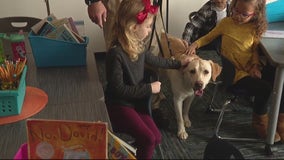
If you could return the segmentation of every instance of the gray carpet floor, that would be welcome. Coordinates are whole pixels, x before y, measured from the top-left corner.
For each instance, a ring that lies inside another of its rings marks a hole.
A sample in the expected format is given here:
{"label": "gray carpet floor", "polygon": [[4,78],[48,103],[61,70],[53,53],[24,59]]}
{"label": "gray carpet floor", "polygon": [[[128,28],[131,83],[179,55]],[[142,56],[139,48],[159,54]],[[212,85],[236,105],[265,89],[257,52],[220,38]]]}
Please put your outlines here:
{"label": "gray carpet floor", "polygon": [[[179,140],[176,134],[177,128],[172,97],[169,80],[162,70],[160,73],[160,80],[162,83],[162,91],[167,98],[161,101],[160,106],[163,112],[170,121],[169,129],[161,129],[162,136],[162,149],[165,159],[203,159],[204,155],[204,152],[209,140],[213,137],[214,133],[215,125],[218,119],[219,113],[207,112],[213,92],[214,84],[208,84],[204,96],[195,98],[190,110],[189,115],[192,125],[191,127],[187,129],[189,134],[189,138],[185,140]],[[234,137],[256,138],[256,134],[251,127],[251,116],[252,110],[250,106],[251,102],[249,98],[240,97],[233,103],[228,106],[233,111],[225,112],[224,119],[219,133],[223,136]],[[281,143],[273,145],[273,154],[268,156],[265,150],[265,143],[245,142],[235,142],[231,141],[229,142],[241,152],[245,159],[284,159],[284,144]],[[103,85],[105,84],[104,65],[104,57],[101,53],[96,55],[97,67],[100,78]],[[224,91],[218,91],[214,100],[215,108],[221,108],[222,104],[232,95]],[[199,56],[205,59],[210,59],[220,64],[219,56],[215,52],[209,51],[200,51]],[[160,159],[161,156],[158,150],[156,150],[153,159]],[[224,146],[216,146],[217,149],[221,149]]]}

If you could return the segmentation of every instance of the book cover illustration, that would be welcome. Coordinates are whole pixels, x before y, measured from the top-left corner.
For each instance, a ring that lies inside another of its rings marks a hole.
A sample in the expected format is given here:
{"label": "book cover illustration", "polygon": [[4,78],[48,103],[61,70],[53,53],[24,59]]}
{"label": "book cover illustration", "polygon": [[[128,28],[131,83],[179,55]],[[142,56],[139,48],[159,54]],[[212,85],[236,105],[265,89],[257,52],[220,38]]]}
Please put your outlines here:
{"label": "book cover illustration", "polygon": [[38,32],[38,35],[43,36],[44,36],[53,31],[56,29],[49,21],[46,21],[43,25]]}
{"label": "book cover illustration", "polygon": [[67,25],[69,28],[69,24],[67,23],[69,23],[68,18],[62,18],[60,19],[56,19],[52,21],[51,20],[51,24],[57,28],[58,27],[64,24],[68,24]]}
{"label": "book cover illustration", "polygon": [[69,28],[74,32],[78,34],[79,34],[78,30],[77,29],[74,21],[72,17],[67,18],[66,16],[65,18],[57,19],[56,19],[51,22],[53,26],[57,27],[56,28],[64,24],[66,24],[68,28]]}
{"label": "book cover illustration", "polygon": [[40,29],[42,28],[45,23],[46,22],[50,22],[57,19],[54,14],[50,14],[50,15],[43,19],[39,22],[35,24],[35,25],[31,27],[31,29],[35,34],[39,34]]}
{"label": "book cover illustration", "polygon": [[64,24],[58,27],[53,31],[49,33],[46,35],[48,38],[60,40],[65,41],[71,42],[78,43],[80,42],[72,32],[67,26],[68,25]]}
{"label": "book cover illustration", "polygon": [[109,131],[108,132],[108,157],[111,159],[135,159],[137,158],[133,155],[136,154],[137,149],[131,146],[125,142],[121,139],[119,138]]}
{"label": "book cover illustration", "polygon": [[[39,22],[33,26],[31,28],[34,34],[38,35],[39,36],[44,36],[50,39],[60,40],[63,41],[75,43],[81,43],[85,42],[85,41],[84,37],[80,34],[78,28],[77,30],[77,26],[82,26],[82,25],[83,24],[77,25],[77,21],[74,21],[72,17],[66,18],[68,17],[58,19],[53,15],[55,14],[50,14],[49,16],[43,19]],[[83,25],[84,28],[84,23]]]}
{"label": "book cover illustration", "polygon": [[107,144],[108,140],[107,129],[107,123],[101,122],[70,121],[64,120],[57,120],[35,119],[27,119],[28,151],[29,159],[107,159]]}
{"label": "book cover illustration", "polygon": [[[54,28],[53,32],[49,34],[45,34],[48,38],[57,39],[66,37],[64,32],[68,32],[67,39],[68,40],[66,41],[75,42],[83,43],[85,41],[83,37],[79,34],[77,29],[75,25],[72,17],[68,17],[70,18],[63,18],[55,20],[54,19],[51,23],[54,27]],[[63,35],[58,35],[61,34],[64,33]],[[69,38],[71,36],[74,38]],[[66,39],[60,39],[62,40],[66,40]],[[78,40],[75,40],[76,39]]]}

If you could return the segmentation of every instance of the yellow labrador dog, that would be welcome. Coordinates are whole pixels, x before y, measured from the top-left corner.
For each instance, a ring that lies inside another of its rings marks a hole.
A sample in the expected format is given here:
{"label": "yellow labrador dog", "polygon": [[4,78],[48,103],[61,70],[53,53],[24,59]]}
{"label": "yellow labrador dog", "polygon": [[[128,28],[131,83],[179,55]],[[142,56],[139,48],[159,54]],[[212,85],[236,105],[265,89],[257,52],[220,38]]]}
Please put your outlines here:
{"label": "yellow labrador dog", "polygon": [[170,69],[166,70],[167,75],[170,81],[173,95],[174,110],[175,110],[178,128],[177,135],[180,139],[188,139],[188,134],[186,131],[185,127],[191,127],[191,122],[189,118],[189,112],[191,104],[196,96],[202,96],[205,88],[211,79],[215,81],[217,76],[221,73],[221,67],[216,63],[210,60],[206,60],[202,59],[196,55],[188,55],[186,54],[188,46],[187,42],[177,38],[167,36],[166,38],[164,33],[162,34],[161,39],[162,44],[163,52],[167,54],[166,48],[169,43],[173,54],[171,57],[177,59],[190,58],[189,64],[185,67],[179,70]]}

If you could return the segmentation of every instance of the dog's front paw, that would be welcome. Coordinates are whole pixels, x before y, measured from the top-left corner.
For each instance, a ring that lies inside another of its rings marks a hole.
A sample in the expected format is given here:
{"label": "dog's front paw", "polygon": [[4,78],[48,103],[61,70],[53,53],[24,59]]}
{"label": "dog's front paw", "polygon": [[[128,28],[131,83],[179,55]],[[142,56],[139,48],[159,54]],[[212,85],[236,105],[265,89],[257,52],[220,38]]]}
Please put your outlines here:
{"label": "dog's front paw", "polygon": [[178,135],[177,135],[180,139],[184,140],[188,138],[188,135],[186,131],[182,131],[178,132]]}

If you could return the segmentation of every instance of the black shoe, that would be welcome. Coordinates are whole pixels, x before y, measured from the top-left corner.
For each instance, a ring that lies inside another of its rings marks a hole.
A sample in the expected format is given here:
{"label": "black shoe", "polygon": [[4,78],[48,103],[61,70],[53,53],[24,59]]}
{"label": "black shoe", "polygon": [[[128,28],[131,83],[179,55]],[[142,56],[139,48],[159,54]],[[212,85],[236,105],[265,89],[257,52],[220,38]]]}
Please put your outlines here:
{"label": "black shoe", "polygon": [[153,109],[152,111],[152,115],[153,119],[156,124],[158,128],[163,129],[168,129],[169,127],[169,123],[170,123],[169,119],[166,118],[166,116],[161,109],[157,108],[159,109]]}

